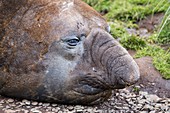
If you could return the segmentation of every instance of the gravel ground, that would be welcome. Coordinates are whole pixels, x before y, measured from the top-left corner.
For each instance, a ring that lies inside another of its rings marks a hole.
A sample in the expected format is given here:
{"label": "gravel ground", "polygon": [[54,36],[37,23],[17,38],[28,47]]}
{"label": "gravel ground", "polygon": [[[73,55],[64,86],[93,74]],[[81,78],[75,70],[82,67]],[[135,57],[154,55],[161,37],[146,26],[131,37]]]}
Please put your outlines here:
{"label": "gravel ground", "polygon": [[129,90],[125,89],[114,91],[112,97],[106,102],[100,105],[92,106],[86,106],[74,105],[76,106],[68,105],[62,105],[45,103],[29,101],[27,100],[23,100],[21,101],[9,98],[0,97],[0,113],[140,113],[170,113],[170,99],[168,98],[159,98],[158,96],[151,94],[149,94],[146,92],[139,91],[138,94],[137,94],[133,92],[129,92]]}

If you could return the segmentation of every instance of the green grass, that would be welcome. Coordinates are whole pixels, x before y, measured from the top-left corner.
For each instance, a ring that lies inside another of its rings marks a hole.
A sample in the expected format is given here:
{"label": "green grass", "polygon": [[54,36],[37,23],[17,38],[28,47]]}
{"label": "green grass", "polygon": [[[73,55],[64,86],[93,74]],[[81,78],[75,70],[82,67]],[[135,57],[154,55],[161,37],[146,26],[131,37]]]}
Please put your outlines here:
{"label": "green grass", "polygon": [[120,42],[126,49],[137,50],[138,50],[142,49],[147,46],[146,42],[141,38],[133,35],[131,36],[130,36],[126,37],[128,36],[121,38]]}
{"label": "green grass", "polygon": [[165,79],[170,79],[170,52],[169,54],[170,50],[166,51],[162,49],[158,46],[152,46],[150,45],[146,47],[141,50],[139,50],[135,56],[135,58],[139,58],[145,56],[151,56],[153,59],[153,63],[156,69],[160,71]]}
{"label": "green grass", "polygon": [[170,5],[166,12],[164,18],[162,22],[162,25],[161,26],[158,34],[157,37],[159,43],[161,43],[165,44],[163,43],[170,44],[170,29],[169,31],[170,25]]}
{"label": "green grass", "polygon": [[[156,69],[159,70],[162,75],[164,79],[170,79],[170,47],[165,50],[160,46],[165,45],[169,45],[170,43],[170,2],[167,0],[83,0],[86,2],[99,12],[103,13],[104,11],[104,16],[107,20],[109,23],[111,27],[111,34],[114,38],[118,39],[123,46],[128,49],[136,50],[137,51],[136,58],[142,57],[145,56],[151,56],[153,59],[153,63]],[[125,29],[130,28],[138,28],[137,22],[145,18],[149,15],[155,15],[153,14],[158,13],[161,12],[165,13],[164,19],[163,20],[160,26],[156,29],[155,30],[151,36],[147,38],[142,38],[138,36],[128,34],[127,30]]]}
{"label": "green grass", "polygon": [[117,19],[120,20],[124,21],[128,21],[130,20],[135,22],[135,21],[143,19],[147,15],[152,14],[158,12],[165,12],[169,6],[170,4],[168,1],[169,0],[83,0],[87,3],[92,6],[99,12],[101,12],[107,10],[108,13],[104,16],[109,20]]}

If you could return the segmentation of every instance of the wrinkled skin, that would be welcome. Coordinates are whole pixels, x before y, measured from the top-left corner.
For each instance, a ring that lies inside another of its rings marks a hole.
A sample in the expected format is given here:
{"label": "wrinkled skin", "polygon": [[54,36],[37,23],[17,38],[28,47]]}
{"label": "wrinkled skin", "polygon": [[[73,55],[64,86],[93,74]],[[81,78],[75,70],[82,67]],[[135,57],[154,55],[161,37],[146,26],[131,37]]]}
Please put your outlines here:
{"label": "wrinkled skin", "polygon": [[130,55],[128,53],[109,33],[109,27],[105,20],[95,11],[85,3],[79,0],[0,0],[0,94],[6,96],[18,98],[22,98],[47,102],[52,102],[64,104],[79,104],[88,105],[97,104],[106,100],[111,94],[111,90],[125,87],[134,83],[139,79],[139,70],[137,65]]}

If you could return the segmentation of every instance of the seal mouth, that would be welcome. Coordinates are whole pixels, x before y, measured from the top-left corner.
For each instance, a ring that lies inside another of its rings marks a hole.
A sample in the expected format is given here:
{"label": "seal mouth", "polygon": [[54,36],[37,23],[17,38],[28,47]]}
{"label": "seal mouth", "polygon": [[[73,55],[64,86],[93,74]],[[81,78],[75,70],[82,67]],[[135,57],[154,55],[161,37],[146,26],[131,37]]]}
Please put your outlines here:
{"label": "seal mouth", "polygon": [[122,78],[120,77],[119,79],[118,77],[113,85],[111,84],[112,87],[109,88],[113,89],[122,89],[131,85],[131,84],[127,82]]}
{"label": "seal mouth", "polygon": [[120,85],[120,86],[124,87],[122,88],[132,85],[130,83],[126,81],[121,77],[119,77],[118,82]]}

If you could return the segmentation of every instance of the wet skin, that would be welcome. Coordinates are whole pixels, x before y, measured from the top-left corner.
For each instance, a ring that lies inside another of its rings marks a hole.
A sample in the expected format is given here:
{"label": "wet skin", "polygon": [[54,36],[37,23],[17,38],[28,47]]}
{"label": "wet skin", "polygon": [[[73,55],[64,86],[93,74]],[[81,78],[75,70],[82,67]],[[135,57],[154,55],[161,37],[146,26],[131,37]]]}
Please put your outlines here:
{"label": "wet skin", "polygon": [[18,98],[22,98],[40,101],[67,104],[79,104],[88,105],[97,104],[108,99],[113,89],[123,88],[136,82],[139,78],[139,70],[137,65],[133,59],[128,53],[109,33],[109,27],[106,21],[95,11],[91,7],[79,0],[23,0],[17,1],[19,0],[0,0],[0,11],[2,12],[0,15],[0,67],[0,94],[6,96]]}

